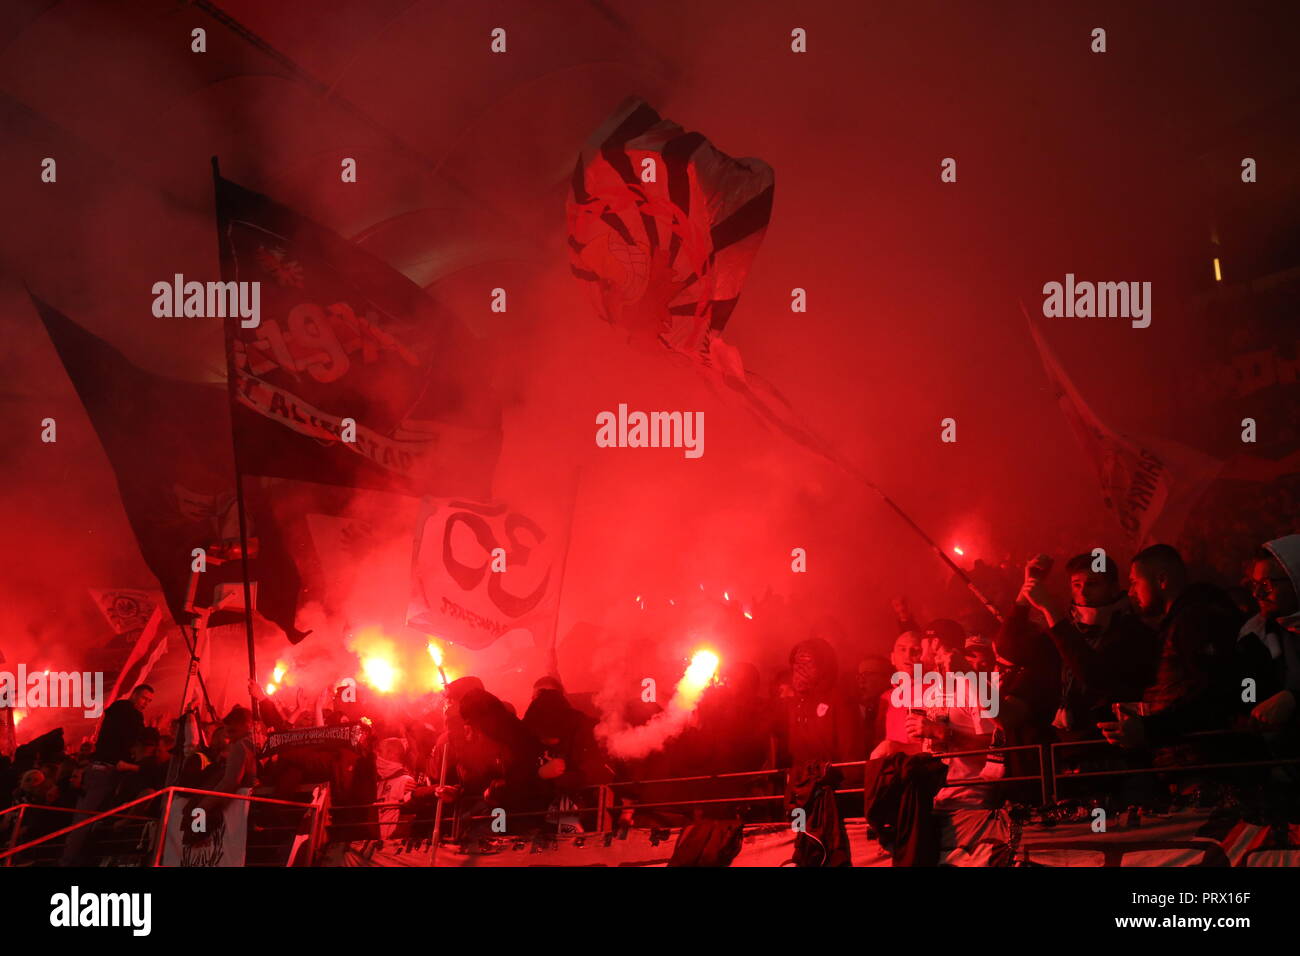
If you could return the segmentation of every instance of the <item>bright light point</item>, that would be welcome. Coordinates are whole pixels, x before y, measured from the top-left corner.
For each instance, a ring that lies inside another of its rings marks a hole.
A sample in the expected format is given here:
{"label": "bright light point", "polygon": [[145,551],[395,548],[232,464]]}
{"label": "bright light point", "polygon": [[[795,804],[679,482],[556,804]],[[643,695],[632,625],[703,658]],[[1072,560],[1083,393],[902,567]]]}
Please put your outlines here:
{"label": "bright light point", "polygon": [[673,599],[669,599],[668,603],[672,606],[675,606],[675,603]]}
{"label": "bright light point", "polygon": [[266,686],[265,691],[267,695],[273,695],[277,689],[277,685],[273,683],[268,683]]}
{"label": "bright light point", "polygon": [[684,680],[691,685],[697,687],[703,687],[708,684],[716,672],[719,664],[719,657],[714,653],[707,650],[701,650],[694,653],[684,676]]}
{"label": "bright light point", "polygon": [[16,727],[27,715],[25,710],[16,709],[12,711],[13,722]]}
{"label": "bright light point", "polygon": [[958,546],[954,546],[953,551],[956,555],[960,556],[964,556],[964,550]]}
{"label": "bright light point", "polygon": [[427,646],[427,650],[435,665],[441,667],[444,663],[442,651],[434,642],[430,641]]}
{"label": "bright light point", "polygon": [[637,595],[635,599],[635,602],[639,604],[642,600],[642,596],[641,595]]}
{"label": "bright light point", "polygon": [[281,681],[287,672],[287,667],[283,663],[277,662],[273,672],[272,682],[278,685]]}
{"label": "bright light point", "polygon": [[750,611],[746,611],[742,613],[744,613],[744,617],[749,620],[753,620],[753,616]]}
{"label": "bright light point", "polygon": [[1213,261],[1214,271],[1216,281],[1222,281],[1221,267],[1219,258],[1215,257]]}
{"label": "bright light point", "polygon": [[730,601],[729,595],[729,592],[724,592],[724,600]]}
{"label": "bright light point", "polygon": [[389,693],[393,691],[396,685],[398,674],[396,667],[387,659],[380,657],[368,657],[362,661],[362,667],[364,678],[368,684],[381,693]]}

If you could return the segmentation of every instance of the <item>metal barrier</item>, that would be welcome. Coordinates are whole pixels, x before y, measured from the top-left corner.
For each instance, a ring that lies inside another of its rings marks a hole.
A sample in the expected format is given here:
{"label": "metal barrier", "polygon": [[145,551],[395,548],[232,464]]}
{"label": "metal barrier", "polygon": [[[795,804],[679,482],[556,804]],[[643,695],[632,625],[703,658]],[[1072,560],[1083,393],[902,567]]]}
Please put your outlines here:
{"label": "metal barrier", "polygon": [[[1045,792],[1049,794],[1052,802],[1058,800],[1058,782],[1064,780],[1168,774],[1192,771],[1222,770],[1300,765],[1300,758],[1278,758],[1262,760],[1192,764],[1173,764],[1157,767],[1134,767],[1110,770],[1058,773],[1057,753],[1070,748],[1101,747],[1115,749],[1109,742],[1102,738],[1073,741],[1063,741],[1040,745],[1048,750],[1047,764],[1049,768],[1050,790]],[[1250,736],[1234,730],[1214,730],[1188,733],[1177,739],[1179,743],[1193,742],[1200,740]]]}
{"label": "metal barrier", "polygon": [[[18,853],[62,839],[78,829],[92,827],[108,818],[152,823],[159,820],[156,814],[130,814],[123,812],[156,800],[164,802],[155,846],[149,853],[152,866],[161,866],[175,799],[178,795],[202,796],[312,811],[306,850],[307,862],[314,860],[322,829],[321,809],[316,804],[172,786],[102,812],[21,803],[0,812],[0,825],[12,814],[13,828],[8,849],[0,854],[0,865],[12,866]],[[1034,751],[1039,755],[1037,775],[962,778],[945,781],[945,786],[975,787],[1038,781],[1044,806],[1057,801],[1060,781],[1157,774],[1300,765],[1300,757],[1060,773],[1057,753],[1068,748],[1114,747],[1103,739],[1022,745],[937,753],[932,756],[943,759]],[[772,803],[785,800],[783,794],[749,794],[737,796],[633,802],[617,800],[619,789],[712,781],[746,781],[785,775],[787,768],[640,780],[619,781],[582,787],[580,792],[594,792],[595,803],[591,806],[512,812],[510,818],[530,819],[595,813],[597,835],[615,830],[614,815],[641,810],[690,809],[724,805]],[[35,839],[18,845],[25,814],[38,809],[88,817]],[[328,807],[331,830],[382,825],[379,819],[355,822],[336,822],[331,818],[336,811],[400,809],[408,804],[387,803]],[[453,814],[450,819],[453,839],[457,838],[461,822],[492,820],[490,813],[465,817]],[[1233,731],[1210,731],[1187,735],[1185,739],[1234,736]],[[831,764],[838,769],[865,767],[870,761],[862,760]],[[835,789],[837,797],[864,794],[864,787]],[[438,824],[437,817],[398,820],[403,824]],[[443,841],[446,819],[432,839],[435,846]]]}
{"label": "metal barrier", "polygon": [[[245,801],[251,804],[282,806],[312,811],[312,820],[309,832],[306,853],[308,861],[314,857],[319,831],[319,807],[312,803],[302,803],[250,795],[234,794],[180,787],[168,787],[105,811],[93,811],[64,808],[38,808],[51,809],[90,816],[85,819],[20,845],[15,845],[20,831],[20,824],[16,824],[9,848],[0,854],[0,865],[11,866],[17,855],[33,848],[53,843],[80,829],[92,827],[107,819],[142,821],[148,823],[160,822],[155,847],[146,855],[152,858],[151,866],[161,866],[172,809],[177,795],[193,795]],[[154,801],[163,801],[161,821],[156,815],[124,814],[125,810],[147,804]],[[36,809],[36,805],[22,804],[8,809],[1,814],[15,812],[20,822],[26,809]]]}
{"label": "metal barrier", "polygon": [[[595,806],[581,806],[559,810],[553,808],[511,812],[509,819],[529,819],[595,813],[597,821],[596,835],[614,830],[611,820],[613,814],[631,811],[676,808],[684,809],[729,804],[752,804],[784,801],[784,794],[743,795],[732,797],[684,799],[634,803],[619,803],[614,800],[617,789],[708,781],[753,779],[787,774],[788,768],[614,782],[583,787],[580,792],[595,791]],[[1044,747],[1034,744],[949,752],[933,754],[938,758],[960,757],[1030,751],[1038,752],[1039,773],[1035,775],[991,778],[961,778],[945,782],[945,786],[994,786],[1008,783],[1038,782],[1046,803],[1048,779],[1043,761]],[[407,804],[388,803],[332,806],[329,812],[354,810],[399,808]],[[484,821],[494,819],[490,813],[465,817],[453,814],[448,822],[452,825],[452,839],[456,839],[461,821]],[[331,820],[331,829],[377,826],[377,821],[335,823]],[[865,767],[870,761],[861,760],[831,764],[838,769]],[[836,796],[864,794],[864,787],[835,789]],[[436,819],[415,817],[402,822],[413,824],[433,823]],[[436,834],[439,843],[443,834]]]}
{"label": "metal barrier", "polygon": [[[92,816],[97,812],[73,808],[24,803],[15,805],[0,811],[0,826],[4,824],[3,818],[10,814],[16,814],[12,822],[13,829],[8,844],[8,850],[14,850],[22,830],[22,825],[28,810],[34,810],[75,815]],[[121,815],[117,819],[128,819],[148,822],[152,821],[154,817]],[[6,859],[4,865],[12,865],[11,860]]]}
{"label": "metal barrier", "polygon": [[[1032,744],[933,754],[942,759],[1033,751],[1037,753],[1038,774],[1012,776],[963,778],[945,781],[945,786],[975,787],[1038,782],[1043,806],[1057,802],[1060,781],[1082,779],[1300,765],[1300,758],[1292,758],[1129,768],[1111,770],[1061,773],[1058,752],[1066,748],[1103,747],[1114,753],[1114,745],[1103,739]],[[612,816],[629,811],[698,808],[723,805],[775,803],[784,799],[783,794],[749,794],[736,796],[633,802],[620,802],[617,798],[618,789],[711,781],[742,781],[785,775],[787,768],[639,780],[628,780],[584,787],[580,792],[595,791],[594,805],[585,805],[559,810],[553,808],[512,812],[510,819],[530,819],[595,813],[597,822],[595,833],[602,834],[614,829]],[[452,839],[456,838],[461,823],[492,820],[491,813],[468,816],[451,815]],[[394,809],[405,805],[389,803],[334,807],[330,810]],[[1233,736],[1233,731],[1207,731],[1184,735],[1183,741],[1203,738]],[[841,769],[864,767],[871,761],[861,760],[832,764]],[[372,820],[354,823],[330,823],[333,828],[376,826]],[[835,789],[836,796],[864,794],[864,787]],[[416,817],[401,822],[425,824],[434,822],[434,818]]]}

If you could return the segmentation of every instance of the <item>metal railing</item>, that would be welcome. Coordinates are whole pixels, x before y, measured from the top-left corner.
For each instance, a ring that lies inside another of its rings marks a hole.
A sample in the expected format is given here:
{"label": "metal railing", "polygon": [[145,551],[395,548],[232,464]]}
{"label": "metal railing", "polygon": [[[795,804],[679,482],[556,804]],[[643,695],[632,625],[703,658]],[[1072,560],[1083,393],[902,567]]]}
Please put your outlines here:
{"label": "metal railing", "polygon": [[[312,816],[305,855],[309,861],[313,858],[320,834],[319,807],[313,803],[303,803],[251,795],[235,794],[181,787],[168,787],[104,811],[93,811],[68,808],[48,808],[27,804],[18,805],[0,813],[17,812],[17,821],[9,848],[0,854],[0,866],[11,866],[18,855],[34,848],[52,844],[83,828],[90,828],[105,820],[129,820],[160,824],[155,838],[156,844],[146,855],[152,858],[151,866],[161,866],[174,802],[177,796],[195,796],[244,801],[250,804],[288,807],[311,811]],[[50,809],[75,814],[88,815],[87,819],[76,822],[21,844],[17,844],[25,811],[32,809]],[[122,812],[154,801],[163,801],[161,819],[155,815],[127,814]]]}
{"label": "metal railing", "polygon": [[[988,787],[1020,783],[1037,783],[1043,806],[1056,802],[1062,781],[1300,765],[1300,757],[1130,767],[1108,770],[1062,771],[1058,753],[1068,748],[1099,747],[1110,753],[1128,753],[1101,739],[996,747],[974,750],[934,753],[937,760],[1035,751],[1038,773],[1009,776],[947,779],[943,787]],[[509,819],[555,818],[595,813],[596,836],[615,829],[613,817],[628,812],[677,809],[686,810],[716,806],[783,802],[784,794],[744,794],[733,796],[630,801],[618,800],[619,789],[708,782],[757,780],[787,774],[787,768],[609,782],[582,787],[577,793],[594,793],[594,804],[586,801],[580,806],[509,812]],[[462,823],[493,820],[493,814],[451,815],[443,822],[452,825],[451,839],[457,838]],[[1186,735],[1179,740],[1186,743],[1205,738],[1221,738],[1241,735],[1233,731],[1206,731]],[[387,803],[334,807],[330,810],[398,809],[409,804]],[[382,821],[330,822],[331,829],[340,830],[356,827],[375,827]],[[836,788],[835,796],[864,795],[864,787]],[[840,769],[865,767],[871,761],[859,760],[832,764]],[[399,820],[401,824],[430,824],[435,819],[416,817]],[[445,837],[445,832],[433,836],[440,842]]]}
{"label": "metal railing", "polygon": [[[406,817],[395,820],[379,820],[378,811],[408,808],[409,803],[374,803],[328,807],[325,815],[316,804],[171,786],[103,812],[22,803],[0,811],[0,826],[12,815],[13,829],[8,849],[0,854],[0,866],[12,866],[17,854],[62,839],[78,829],[92,827],[107,819],[152,823],[159,821],[158,815],[123,812],[158,800],[164,802],[155,846],[149,852],[153,866],[161,866],[176,796],[208,797],[312,811],[305,856],[309,864],[314,860],[326,826],[333,832],[346,832],[349,828],[437,824],[437,817]],[[937,760],[1035,751],[1039,773],[1013,776],[960,778],[945,781],[944,787],[986,787],[1037,781],[1044,806],[1057,801],[1059,785],[1064,781],[1300,765],[1300,757],[1071,771],[1061,771],[1060,753],[1068,749],[1099,747],[1112,754],[1121,752],[1103,738],[934,753]],[[510,819],[551,818],[595,813],[596,836],[614,831],[616,817],[637,811],[682,810],[738,804],[755,805],[784,801],[784,793],[752,793],[733,796],[632,801],[618,798],[619,789],[709,782],[758,780],[788,774],[787,768],[596,783],[579,789],[578,793],[593,793],[594,805],[510,812]],[[88,817],[35,839],[18,844],[26,814],[31,811],[48,811]],[[456,839],[463,823],[493,820],[493,814],[451,814],[442,820],[443,827],[429,838],[435,847],[444,840],[447,822],[452,825],[451,839]],[[338,812],[376,810],[376,819],[356,821],[336,820]],[[1209,731],[1185,735],[1183,742],[1240,735],[1233,731]],[[865,767],[872,761],[860,760],[831,764],[839,770]],[[864,795],[864,787],[835,788],[835,796]],[[303,832],[299,826],[282,828]]]}

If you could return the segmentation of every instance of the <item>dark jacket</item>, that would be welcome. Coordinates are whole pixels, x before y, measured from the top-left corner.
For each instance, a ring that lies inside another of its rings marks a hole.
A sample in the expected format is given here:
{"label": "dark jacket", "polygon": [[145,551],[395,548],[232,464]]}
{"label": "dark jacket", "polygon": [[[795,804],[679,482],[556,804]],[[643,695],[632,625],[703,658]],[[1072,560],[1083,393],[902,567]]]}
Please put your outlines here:
{"label": "dark jacket", "polygon": [[941,825],[933,810],[934,797],[945,784],[948,772],[948,765],[928,754],[909,755],[895,754],[869,761],[864,776],[864,806],[866,818],[882,848],[891,854],[893,866],[938,866],[941,854]]}
{"label": "dark jacket", "polygon": [[92,756],[93,761],[115,766],[119,761],[129,761],[132,747],[137,743],[145,727],[143,715],[129,700],[124,698],[115,702],[105,711]]}
{"label": "dark jacket", "polygon": [[1236,638],[1242,623],[1242,615],[1225,592],[1207,584],[1193,584],[1188,587],[1164,616],[1158,627],[1159,655],[1154,682],[1145,692],[1143,699],[1151,714],[1143,721],[1148,740],[1153,743],[1160,743],[1180,734],[1223,726],[1235,698],[1233,656]]}
{"label": "dark jacket", "polygon": [[1105,627],[1083,626],[1070,619],[1059,621],[1048,633],[1062,659],[1061,688],[1061,705],[1069,716],[1071,731],[1097,736],[1095,723],[1113,720],[1110,704],[1142,700],[1145,690],[1153,683],[1161,648],[1158,635],[1129,610],[1119,610],[1111,615]]}

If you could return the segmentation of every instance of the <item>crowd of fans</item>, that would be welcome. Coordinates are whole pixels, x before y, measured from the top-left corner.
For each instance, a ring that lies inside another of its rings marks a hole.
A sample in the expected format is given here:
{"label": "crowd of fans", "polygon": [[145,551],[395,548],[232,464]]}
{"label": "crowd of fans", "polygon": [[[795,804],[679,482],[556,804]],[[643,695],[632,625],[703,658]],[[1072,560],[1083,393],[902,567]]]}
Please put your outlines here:
{"label": "crowd of fans", "polygon": [[[614,758],[589,697],[569,696],[557,676],[541,677],[522,708],[498,698],[476,677],[459,678],[423,707],[396,714],[349,688],[326,688],[311,707],[249,687],[257,712],[237,706],[218,724],[190,715],[161,731],[143,720],[154,691],[145,685],[108,708],[95,743],[67,754],[59,731],[23,745],[0,773],[0,801],[97,812],[173,784],[224,794],[257,786],[262,795],[298,800],[316,784],[331,784],[333,840],[427,839],[436,815],[452,821],[463,839],[499,832],[502,810],[509,831],[582,832],[596,826],[594,786],[616,783],[604,805],[607,824],[663,826],[699,818],[774,820],[801,808],[823,829],[822,862],[832,859],[846,789],[869,802],[894,778],[927,791],[925,806],[943,809],[991,808],[1007,801],[1039,802],[1039,750],[1013,748],[1064,742],[1055,771],[1114,771],[1075,789],[1108,804],[1158,806],[1192,784],[1256,788],[1295,811],[1294,765],[1269,764],[1300,752],[1296,699],[1300,691],[1300,534],[1267,542],[1248,563],[1236,591],[1193,579],[1177,549],[1161,544],[1139,552],[1124,571],[1100,551],[1080,553],[1053,575],[1051,558],[1041,554],[1019,570],[1019,589],[984,581],[1001,615],[917,622],[905,598],[893,602],[898,632],[887,657],[866,655],[846,674],[830,642],[816,635],[797,642],[768,689],[752,663],[727,661],[684,730],[637,757]],[[896,674],[916,675],[950,675],[938,697],[899,700]],[[24,840],[67,824],[67,814],[33,808],[24,816]],[[630,694],[619,726],[637,727],[655,719],[663,707]],[[85,862],[86,829],[68,839],[63,862]],[[1178,772],[1178,768],[1253,761],[1250,770]],[[995,707],[978,699],[980,675],[995,680]],[[355,729],[353,734],[313,734],[313,727]],[[204,805],[218,812],[223,800],[212,795]]]}

